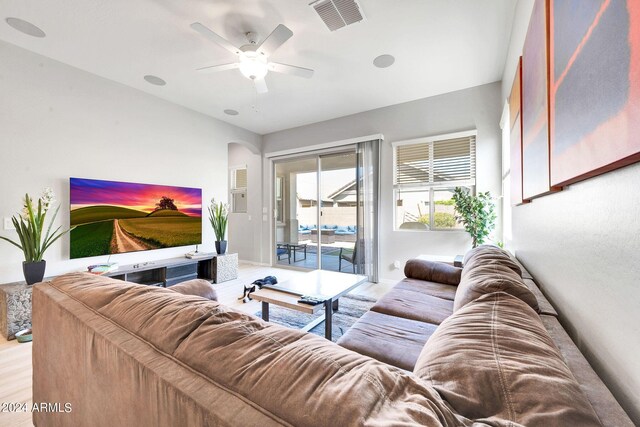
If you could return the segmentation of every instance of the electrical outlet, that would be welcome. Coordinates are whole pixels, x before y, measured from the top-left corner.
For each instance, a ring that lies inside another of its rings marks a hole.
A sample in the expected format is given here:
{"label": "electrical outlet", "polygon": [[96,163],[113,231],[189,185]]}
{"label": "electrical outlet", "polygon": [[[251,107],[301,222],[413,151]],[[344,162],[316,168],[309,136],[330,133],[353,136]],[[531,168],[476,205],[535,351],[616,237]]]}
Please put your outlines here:
{"label": "electrical outlet", "polygon": [[4,230],[15,230],[15,228],[14,226],[11,218],[6,218],[5,216],[4,221]]}

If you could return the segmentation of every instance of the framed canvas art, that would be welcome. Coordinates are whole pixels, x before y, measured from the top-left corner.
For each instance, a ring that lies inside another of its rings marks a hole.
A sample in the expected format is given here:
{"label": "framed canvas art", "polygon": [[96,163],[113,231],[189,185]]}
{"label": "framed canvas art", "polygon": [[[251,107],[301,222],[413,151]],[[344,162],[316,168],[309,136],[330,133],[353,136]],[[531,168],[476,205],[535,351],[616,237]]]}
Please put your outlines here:
{"label": "framed canvas art", "polygon": [[511,205],[518,205],[523,203],[522,182],[522,118],[521,111],[522,107],[521,84],[522,57],[520,57],[509,98],[510,126],[510,139],[511,201]]}
{"label": "framed canvas art", "polygon": [[534,6],[523,49],[522,70],[522,135],[523,143],[522,152],[523,162],[522,167],[523,199],[527,200],[551,192],[550,179],[549,152],[548,89],[547,28],[546,0],[536,0]]}
{"label": "framed canvas art", "polygon": [[640,160],[640,0],[549,0],[550,54],[550,120],[551,184],[557,186],[565,185],[621,167]]}

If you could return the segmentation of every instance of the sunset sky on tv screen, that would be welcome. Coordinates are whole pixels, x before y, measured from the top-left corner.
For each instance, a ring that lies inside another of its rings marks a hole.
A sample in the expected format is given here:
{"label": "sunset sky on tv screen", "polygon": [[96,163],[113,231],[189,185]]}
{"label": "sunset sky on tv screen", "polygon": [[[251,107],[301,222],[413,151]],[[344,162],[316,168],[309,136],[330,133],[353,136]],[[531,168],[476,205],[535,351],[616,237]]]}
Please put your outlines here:
{"label": "sunset sky on tv screen", "polygon": [[146,184],[128,183],[124,182],[71,178],[70,183],[70,194],[71,210],[88,206],[110,205],[148,212],[156,211],[156,204],[164,197],[172,198],[179,211],[190,216],[197,217],[202,217],[202,190],[198,188],[193,188]]}

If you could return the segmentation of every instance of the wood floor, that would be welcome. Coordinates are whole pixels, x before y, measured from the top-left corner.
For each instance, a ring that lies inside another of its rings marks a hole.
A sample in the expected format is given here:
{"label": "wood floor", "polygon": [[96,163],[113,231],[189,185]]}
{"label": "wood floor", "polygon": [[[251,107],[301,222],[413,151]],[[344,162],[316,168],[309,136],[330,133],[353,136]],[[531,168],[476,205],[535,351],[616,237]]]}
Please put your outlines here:
{"label": "wood floor", "polygon": [[[4,403],[26,403],[31,406],[32,384],[31,343],[20,344],[15,340],[7,341],[0,336],[0,405]],[[293,277],[304,273],[297,271],[240,263],[239,278],[235,280],[215,285],[220,301],[224,304],[252,314],[261,309],[260,302],[254,301],[244,304],[236,298],[242,295],[244,284],[269,275],[276,276],[280,283]],[[27,412],[0,412],[0,426],[32,426],[31,413]],[[352,293],[378,298],[389,290],[390,285],[367,283],[357,288]]]}

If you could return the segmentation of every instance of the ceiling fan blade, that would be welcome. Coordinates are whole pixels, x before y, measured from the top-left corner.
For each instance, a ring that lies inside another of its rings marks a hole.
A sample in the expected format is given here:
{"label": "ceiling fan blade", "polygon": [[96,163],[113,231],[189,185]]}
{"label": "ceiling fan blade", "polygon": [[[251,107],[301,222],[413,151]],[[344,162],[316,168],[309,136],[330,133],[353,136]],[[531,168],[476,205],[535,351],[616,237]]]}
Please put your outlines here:
{"label": "ceiling fan blade", "polygon": [[266,93],[269,91],[268,90],[265,79],[261,78],[262,79],[255,79],[253,80],[255,88],[258,93]]}
{"label": "ceiling fan blade", "polygon": [[199,22],[195,22],[190,25],[192,29],[196,31],[208,39],[221,46],[233,53],[238,55],[242,52],[236,47],[228,41],[211,30]]}
{"label": "ceiling fan blade", "polygon": [[240,63],[232,63],[228,64],[216,65],[211,66],[207,66],[196,69],[196,71],[203,73],[210,73],[223,71],[240,68],[239,67]]}
{"label": "ceiling fan blade", "polygon": [[293,75],[305,78],[310,78],[314,75],[314,70],[306,68],[300,67],[279,63],[272,62],[268,64],[268,69],[275,72],[286,74]]}
{"label": "ceiling fan blade", "polygon": [[289,38],[293,36],[293,32],[288,28],[280,23],[272,32],[257,48],[257,52],[268,57],[279,47],[286,42]]}

